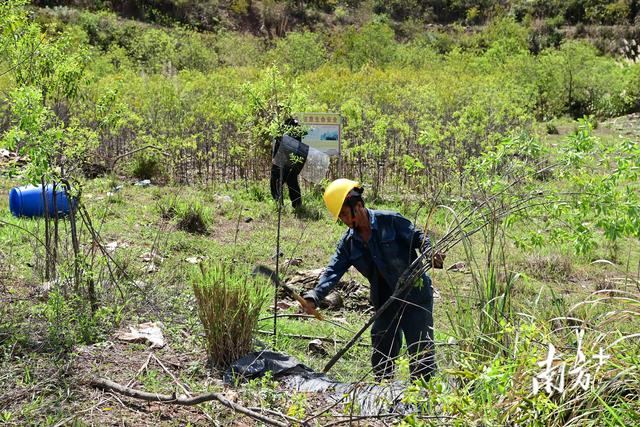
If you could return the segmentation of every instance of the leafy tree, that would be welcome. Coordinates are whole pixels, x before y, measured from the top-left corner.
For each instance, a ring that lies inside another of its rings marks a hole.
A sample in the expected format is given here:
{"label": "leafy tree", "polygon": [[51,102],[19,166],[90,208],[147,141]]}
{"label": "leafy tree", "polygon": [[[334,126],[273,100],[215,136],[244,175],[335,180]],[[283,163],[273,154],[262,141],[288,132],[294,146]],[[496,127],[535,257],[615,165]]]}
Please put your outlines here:
{"label": "leafy tree", "polygon": [[343,62],[352,70],[358,70],[366,64],[376,67],[383,67],[392,64],[396,58],[396,44],[394,38],[394,31],[387,23],[374,21],[357,30],[354,26],[349,28],[336,40],[337,44],[334,55],[337,62]]}
{"label": "leafy tree", "polygon": [[585,0],[583,3],[585,13],[585,17],[589,22],[611,25],[619,24],[623,22],[628,22],[631,14],[630,2],[627,0],[617,0],[612,2],[611,0]]}
{"label": "leafy tree", "polygon": [[[9,96],[12,107],[13,125],[2,139],[4,145],[29,156],[31,161],[27,169],[28,178],[34,183],[62,178],[66,170],[77,158],[70,159],[65,153],[67,147],[74,144],[70,136],[77,131],[75,125],[68,128],[69,121],[65,114],[68,109],[68,103],[77,97],[88,58],[87,50],[75,44],[71,33],[65,32],[55,40],[43,32],[38,24],[28,20],[24,1],[10,1],[3,5],[0,13],[1,25],[4,29],[2,43],[6,48],[6,63],[17,87]],[[78,155],[82,152],[81,147],[88,148],[83,143],[88,141],[82,139],[71,151]]]}
{"label": "leafy tree", "polygon": [[267,61],[280,67],[287,67],[292,73],[297,74],[315,69],[326,61],[327,53],[321,37],[317,33],[312,33],[308,32],[291,32],[285,37],[277,41],[275,47],[266,54]]}
{"label": "leafy tree", "polygon": [[374,12],[381,14],[385,13],[392,17],[393,19],[402,21],[411,18],[423,18],[425,13],[425,2],[416,0],[403,1],[399,0],[386,1],[376,0],[373,6]]}

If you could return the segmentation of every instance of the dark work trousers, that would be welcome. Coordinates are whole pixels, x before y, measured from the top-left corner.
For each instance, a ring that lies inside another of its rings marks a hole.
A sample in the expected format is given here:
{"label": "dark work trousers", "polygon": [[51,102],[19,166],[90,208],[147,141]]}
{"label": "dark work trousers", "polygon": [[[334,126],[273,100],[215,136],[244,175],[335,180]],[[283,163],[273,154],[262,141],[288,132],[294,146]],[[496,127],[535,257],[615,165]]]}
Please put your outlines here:
{"label": "dark work trousers", "polygon": [[[286,167],[282,169],[283,181],[288,185],[289,195],[293,209],[300,208],[302,205],[301,190],[298,181],[298,175],[300,171],[295,168],[290,168]],[[280,167],[272,164],[270,183],[271,194],[274,200],[279,201],[279,194],[283,189],[284,183],[280,182]]]}
{"label": "dark work trousers", "polygon": [[410,367],[412,380],[422,377],[427,381],[434,373],[436,368],[435,361],[435,353],[433,329],[433,298],[431,291],[427,301],[423,301],[419,304],[413,303],[394,302],[379,318],[374,321],[371,332],[373,351],[371,360],[375,377],[379,380],[392,378],[394,371],[394,359],[399,355],[403,334],[406,341],[408,353],[410,357]]}

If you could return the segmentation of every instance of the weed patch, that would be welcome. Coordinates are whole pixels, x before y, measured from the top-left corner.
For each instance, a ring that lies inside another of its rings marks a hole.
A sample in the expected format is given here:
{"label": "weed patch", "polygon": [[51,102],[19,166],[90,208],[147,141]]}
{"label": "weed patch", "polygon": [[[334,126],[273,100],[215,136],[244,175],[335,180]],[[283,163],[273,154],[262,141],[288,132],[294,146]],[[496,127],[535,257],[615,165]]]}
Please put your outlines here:
{"label": "weed patch", "polygon": [[144,153],[137,156],[134,159],[131,172],[134,177],[142,180],[147,179],[152,179],[160,177],[164,175],[164,171],[159,157]]}
{"label": "weed patch", "polygon": [[155,208],[156,211],[163,220],[171,220],[177,216],[178,212],[178,202],[176,196],[165,196],[156,201]]}
{"label": "weed patch", "polygon": [[207,234],[209,220],[207,211],[201,203],[196,201],[192,203],[183,202],[179,204],[176,210],[177,226],[178,229],[184,231],[194,234]]}
{"label": "weed patch", "polygon": [[569,257],[558,254],[542,255],[538,254],[529,254],[524,262],[524,266],[526,273],[539,280],[559,282],[568,280],[571,276],[573,272],[573,268],[571,260]]}
{"label": "weed patch", "polygon": [[192,286],[196,299],[198,314],[204,329],[206,340],[206,349],[210,364],[216,368],[223,369],[251,350],[253,334],[259,318],[260,313],[267,299],[266,287],[251,281],[238,273],[219,264],[210,264],[193,273],[191,277]]}

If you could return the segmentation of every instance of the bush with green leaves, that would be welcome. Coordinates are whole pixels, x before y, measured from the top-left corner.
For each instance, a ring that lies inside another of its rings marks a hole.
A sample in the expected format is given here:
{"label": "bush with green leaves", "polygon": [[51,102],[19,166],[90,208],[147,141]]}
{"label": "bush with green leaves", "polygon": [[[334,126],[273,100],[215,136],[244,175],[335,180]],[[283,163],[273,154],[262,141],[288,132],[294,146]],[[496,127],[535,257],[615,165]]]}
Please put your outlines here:
{"label": "bush with green leaves", "polygon": [[162,166],[164,161],[163,157],[152,153],[142,153],[134,156],[131,174],[136,178],[143,180],[150,179],[148,180],[155,179],[162,176],[165,172]]}
{"label": "bush with green leaves", "polygon": [[12,0],[4,3],[0,8],[1,45],[0,74],[10,74],[13,86],[4,100],[9,104],[9,116],[10,126],[0,139],[0,145],[31,158],[25,173],[31,183],[40,183],[41,178],[48,182],[70,177],[74,169],[96,142],[95,134],[75,117],[67,117],[70,106],[78,97],[87,64],[90,58],[86,43],[74,28],[66,28],[54,37],[34,21],[29,19],[24,1]]}
{"label": "bush with green leaves", "polygon": [[97,13],[82,11],[75,11],[71,12],[66,8],[45,11],[53,18],[57,18],[64,22],[81,30],[91,44],[97,47],[103,52],[108,52],[121,47],[132,63],[144,69],[156,72],[171,72],[171,66],[178,70],[188,68],[204,71],[215,68],[218,63],[218,57],[211,45],[214,39],[206,34],[196,32],[185,28],[175,27],[169,30],[135,21],[122,19],[112,12],[102,11]]}
{"label": "bush with green leaves", "polygon": [[156,201],[155,208],[161,219],[166,220],[172,220],[178,214],[179,206],[178,198],[174,194],[169,196],[161,197]]}
{"label": "bush with green leaves", "polygon": [[[199,200],[184,200],[177,203],[175,210],[175,215],[177,223],[177,228],[184,231],[195,234],[206,234],[210,223],[210,212]],[[170,210],[166,212],[170,215]]]}
{"label": "bush with green leaves", "polygon": [[335,39],[334,56],[335,60],[339,63],[343,63],[348,66],[350,70],[355,71],[360,70],[363,66],[368,65],[375,67],[384,67],[390,65],[394,62],[396,55],[397,44],[394,39],[394,32],[387,22],[382,20],[379,22],[372,22],[360,28],[351,27],[347,29]]}
{"label": "bush with green leaves", "polygon": [[85,301],[77,297],[67,298],[56,288],[48,294],[47,301],[34,307],[35,314],[42,315],[47,324],[47,345],[52,350],[59,352],[69,352],[76,344],[91,344],[103,339],[110,329],[117,325],[117,321],[109,308],[101,308],[94,312]]}
{"label": "bush with green leaves", "polygon": [[262,309],[267,300],[268,295],[268,287],[261,282],[257,282],[248,275],[235,270],[221,263],[212,263],[207,265],[201,265],[199,269],[194,269],[191,275],[191,283],[196,299],[198,315],[203,326],[206,339],[206,348],[210,363],[214,368],[225,369],[234,361],[245,355],[252,350],[252,338]]}
{"label": "bush with green leaves", "polygon": [[318,33],[306,32],[291,32],[284,37],[277,40],[274,48],[267,52],[265,56],[268,63],[275,64],[281,68],[289,67],[293,74],[298,74],[315,69],[322,65],[327,59],[327,52],[324,41]]}
{"label": "bush with green leaves", "polygon": [[[172,180],[183,183],[210,182],[219,179],[262,179],[268,174],[271,139],[282,131],[283,116],[304,111],[338,111],[344,118],[341,173],[358,177],[376,190],[387,181],[406,186],[416,182],[416,172],[407,173],[404,160],[409,156],[424,165],[421,188],[429,192],[460,174],[468,160],[496,144],[512,130],[529,127],[534,118],[548,120],[569,113],[578,116],[586,113],[604,117],[635,111],[639,103],[638,64],[619,63],[583,43],[569,42],[533,55],[528,50],[531,35],[527,27],[511,19],[498,19],[479,32],[470,34],[455,28],[448,34],[431,32],[400,42],[388,19],[376,17],[361,27],[351,27],[329,34],[294,32],[272,42],[270,50],[256,37],[227,32],[198,36],[191,42],[181,45],[180,54],[190,49],[200,51],[199,42],[212,46],[222,67],[204,67],[196,56],[183,61],[174,53],[153,53],[154,46],[168,46],[192,35],[178,30],[160,29],[129,22],[111,15],[85,12],[68,21],[78,45],[92,54],[87,77],[82,86],[83,97],[69,104],[68,113],[75,121],[77,129],[88,129],[100,146],[94,151],[104,156],[107,166],[119,155],[151,142],[170,157]],[[120,40],[134,34],[138,42]],[[258,68],[270,63],[277,65],[264,69]]]}

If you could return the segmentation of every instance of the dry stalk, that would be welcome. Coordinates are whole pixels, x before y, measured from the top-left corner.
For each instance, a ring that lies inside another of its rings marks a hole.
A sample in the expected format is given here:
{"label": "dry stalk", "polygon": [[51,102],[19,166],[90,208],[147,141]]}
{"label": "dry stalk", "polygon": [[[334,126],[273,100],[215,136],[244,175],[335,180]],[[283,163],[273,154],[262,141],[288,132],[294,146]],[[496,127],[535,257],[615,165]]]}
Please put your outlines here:
{"label": "dry stalk", "polygon": [[135,381],[138,376],[145,370],[146,370],[153,354],[151,351],[143,364],[138,370],[133,378],[127,383],[126,387],[130,387]]}

